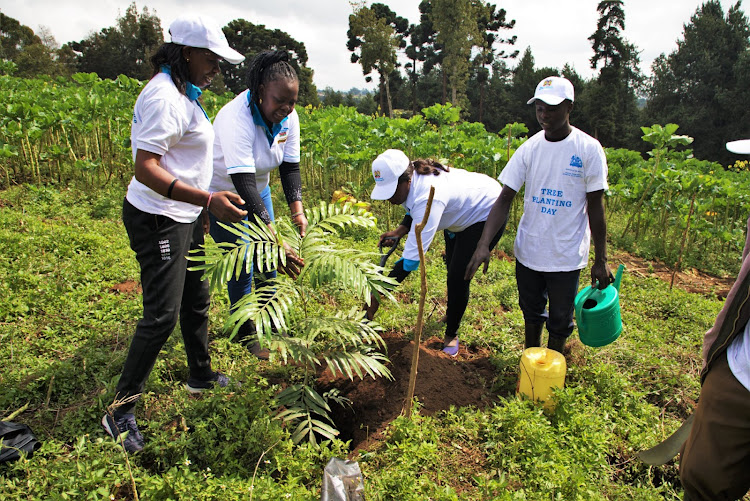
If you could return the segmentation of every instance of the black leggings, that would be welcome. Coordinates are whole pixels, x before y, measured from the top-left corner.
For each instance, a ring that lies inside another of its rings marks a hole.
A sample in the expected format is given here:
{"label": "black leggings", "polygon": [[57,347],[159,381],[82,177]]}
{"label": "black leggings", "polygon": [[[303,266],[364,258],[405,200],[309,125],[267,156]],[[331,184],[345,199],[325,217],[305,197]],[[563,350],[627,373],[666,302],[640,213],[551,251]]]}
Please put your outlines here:
{"label": "black leggings", "polygon": [[[470,280],[464,280],[465,272],[484,229],[485,221],[474,224],[461,232],[455,233],[444,231],[445,243],[445,261],[447,269],[447,305],[445,338],[450,339],[456,336],[459,326],[468,304],[470,289]],[[490,243],[490,250],[494,249],[506,228],[504,223]]]}

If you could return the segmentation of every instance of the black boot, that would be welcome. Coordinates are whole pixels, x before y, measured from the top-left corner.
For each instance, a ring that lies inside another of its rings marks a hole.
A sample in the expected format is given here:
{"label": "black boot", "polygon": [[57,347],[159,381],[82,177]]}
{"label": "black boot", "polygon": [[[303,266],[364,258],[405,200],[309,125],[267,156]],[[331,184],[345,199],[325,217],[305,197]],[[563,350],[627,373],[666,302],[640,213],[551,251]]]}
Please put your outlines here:
{"label": "black boot", "polygon": [[548,348],[552,350],[556,351],[562,354],[564,347],[566,343],[567,337],[559,336],[550,334],[548,342]]}
{"label": "black boot", "polygon": [[544,326],[544,324],[533,324],[525,323],[525,339],[524,348],[537,347],[541,347],[541,338]]}

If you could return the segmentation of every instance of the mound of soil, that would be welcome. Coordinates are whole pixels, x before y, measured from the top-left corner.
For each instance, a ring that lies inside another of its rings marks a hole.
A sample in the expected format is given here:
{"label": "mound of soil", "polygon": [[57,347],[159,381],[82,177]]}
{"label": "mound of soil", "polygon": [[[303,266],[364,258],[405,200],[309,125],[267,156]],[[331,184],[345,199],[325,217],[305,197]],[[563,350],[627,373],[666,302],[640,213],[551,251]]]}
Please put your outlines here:
{"label": "mound of soil", "polygon": [[[351,400],[351,407],[335,409],[334,420],[343,440],[351,440],[352,451],[367,447],[371,442],[382,439],[382,433],[388,424],[402,413],[406,402],[414,343],[399,333],[388,333],[383,336],[387,346],[387,354],[390,360],[388,367],[394,380],[365,378],[352,381],[342,375],[334,379],[329,371],[322,372],[318,380],[319,388],[324,391],[334,387]],[[420,402],[420,415],[430,415],[453,406],[458,407],[472,406],[482,408],[489,406],[497,394],[491,391],[497,372],[490,362],[488,350],[477,350],[461,346],[458,355],[454,358],[442,352],[442,339],[431,337],[420,344],[417,375],[414,395]]]}

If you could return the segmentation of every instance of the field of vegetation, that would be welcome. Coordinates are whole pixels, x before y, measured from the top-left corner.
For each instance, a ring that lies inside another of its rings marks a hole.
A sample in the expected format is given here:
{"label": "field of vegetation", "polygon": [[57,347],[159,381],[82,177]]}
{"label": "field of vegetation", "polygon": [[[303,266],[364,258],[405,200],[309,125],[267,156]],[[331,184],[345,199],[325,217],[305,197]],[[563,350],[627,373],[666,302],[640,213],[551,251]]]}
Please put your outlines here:
{"label": "field of vegetation", "polygon": [[[356,459],[362,470],[367,500],[547,499],[638,500],[681,499],[676,463],[650,468],[634,456],[667,436],[692,412],[699,392],[700,343],[722,304],[715,291],[696,295],[658,278],[648,268],[625,273],[621,289],[623,335],[604,348],[589,348],[574,340],[567,354],[568,372],[553,414],[515,395],[523,327],[515,286],[511,244],[522,207],[515,206],[509,229],[487,275],[478,275],[460,333],[464,349],[456,360],[443,357],[430,341],[441,337],[446,278],[438,241],[427,255],[427,311],[418,381],[431,383],[444,397],[438,401],[417,386],[415,412],[411,417],[386,415],[379,427],[364,419],[364,409],[348,378],[316,373],[318,389],[351,398],[352,420],[333,440],[297,441],[278,413],[278,394],[308,379],[302,365],[257,360],[223,331],[229,308],[225,294],[214,293],[210,323],[213,364],[239,383],[195,398],[182,388],[187,372],[180,335],[173,333],[156,364],[136,413],[147,441],[144,452],[128,456],[98,426],[102,415],[113,400],[115,386],[140,310],[139,271],[120,220],[121,203],[132,170],[128,140],[130,113],[141,83],[125,77],[112,81],[78,73],[70,80],[0,78],[8,97],[0,112],[0,296],[0,418],[29,424],[44,445],[31,457],[0,466],[0,497],[11,499],[319,499],[324,465],[333,457]],[[750,177],[742,163],[729,167],[690,158],[689,142],[673,125],[655,125],[642,131],[652,153],[647,159],[629,150],[607,150],[611,176],[607,204],[611,253],[626,251],[657,263],[726,276],[737,272],[744,236]],[[350,108],[302,108],[303,178],[307,208],[330,200],[335,188],[367,202],[370,188],[369,163],[383,148],[402,148],[412,157],[439,156],[455,166],[497,175],[528,132],[512,123],[501,134],[489,134],[479,125],[459,121],[456,108],[436,105],[407,120],[359,115]],[[398,302],[385,302],[378,315],[394,381],[382,377],[384,395],[367,412],[377,414],[404,397],[395,390],[418,314],[419,280],[413,276],[394,292]],[[332,242],[338,249],[370,254],[375,264],[378,235],[401,219],[400,209],[376,202],[371,207],[375,225],[344,229]],[[334,314],[362,306],[356,297],[321,286],[311,293],[319,313]],[[229,97],[208,94],[205,101],[212,116]],[[450,399],[472,388],[482,390],[474,402]],[[279,208],[285,206],[279,185],[274,186]],[[470,385],[459,378],[475,366]]]}

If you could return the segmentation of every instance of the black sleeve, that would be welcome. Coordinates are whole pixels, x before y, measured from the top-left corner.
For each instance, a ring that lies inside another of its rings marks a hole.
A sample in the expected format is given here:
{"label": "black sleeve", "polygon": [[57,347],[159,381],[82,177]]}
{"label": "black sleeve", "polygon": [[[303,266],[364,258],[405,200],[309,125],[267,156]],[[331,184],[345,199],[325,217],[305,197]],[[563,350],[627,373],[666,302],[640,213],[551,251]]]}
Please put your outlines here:
{"label": "black sleeve", "polygon": [[256,186],[255,173],[240,173],[238,174],[231,174],[230,176],[237,192],[245,202],[244,209],[248,211],[249,220],[253,223],[255,218],[251,214],[257,214],[265,224],[269,224],[271,221],[270,215],[265,207]]}
{"label": "black sleeve", "polygon": [[403,266],[403,260],[399,259],[394,265],[393,269],[390,272],[388,276],[396,279],[401,284],[405,279],[411,272],[404,269]]}
{"label": "black sleeve", "polygon": [[279,168],[279,173],[286,200],[288,205],[294,202],[303,200],[302,199],[301,174],[300,173],[299,162],[292,163],[288,162],[282,162]]}
{"label": "black sleeve", "polygon": [[410,229],[411,229],[412,223],[413,223],[413,219],[410,214],[407,213],[400,224]]}

